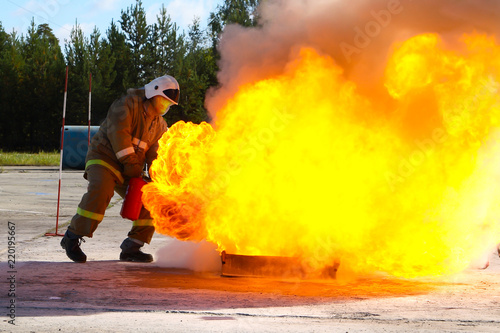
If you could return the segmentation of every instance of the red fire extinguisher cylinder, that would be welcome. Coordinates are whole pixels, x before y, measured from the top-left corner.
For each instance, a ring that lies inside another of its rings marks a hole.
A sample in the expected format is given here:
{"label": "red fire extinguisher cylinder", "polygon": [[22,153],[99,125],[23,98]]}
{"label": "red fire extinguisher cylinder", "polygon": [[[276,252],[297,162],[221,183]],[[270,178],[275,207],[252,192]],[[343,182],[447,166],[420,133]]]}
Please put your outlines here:
{"label": "red fire extinguisher cylinder", "polygon": [[141,177],[137,177],[135,178],[130,178],[129,182],[124,200],[122,206],[120,214],[123,218],[128,219],[134,221],[138,219],[143,205],[142,200],[142,188],[147,182]]}

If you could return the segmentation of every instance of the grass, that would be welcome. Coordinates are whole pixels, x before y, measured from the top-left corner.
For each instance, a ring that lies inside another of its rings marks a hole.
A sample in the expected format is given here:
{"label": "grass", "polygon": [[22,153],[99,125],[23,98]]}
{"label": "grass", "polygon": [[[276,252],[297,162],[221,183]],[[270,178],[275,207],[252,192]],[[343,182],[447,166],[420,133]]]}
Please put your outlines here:
{"label": "grass", "polygon": [[58,151],[50,152],[31,153],[13,152],[4,152],[0,150],[0,166],[58,166],[60,162],[60,155]]}

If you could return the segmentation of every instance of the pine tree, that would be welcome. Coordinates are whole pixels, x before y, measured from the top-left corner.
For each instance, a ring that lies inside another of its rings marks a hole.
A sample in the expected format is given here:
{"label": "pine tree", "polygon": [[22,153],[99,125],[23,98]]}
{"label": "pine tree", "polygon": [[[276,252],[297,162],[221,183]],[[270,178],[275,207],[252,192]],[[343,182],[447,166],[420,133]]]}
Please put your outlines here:
{"label": "pine tree", "polygon": [[[9,36],[4,30],[3,26],[0,21],[0,71],[2,79],[0,82],[0,142],[5,142],[4,134],[8,128],[7,121],[8,117],[7,112],[8,105],[7,104],[7,99],[8,97],[5,92],[7,87],[5,82],[8,69],[8,60],[6,55],[8,46],[8,40]],[[5,148],[3,143],[0,147]]]}
{"label": "pine tree", "polygon": [[69,125],[86,125],[88,116],[88,75],[90,66],[89,55],[89,40],[84,35],[80,25],[76,22],[70,33],[70,39],[65,42],[66,62],[69,68],[68,83],[68,95],[67,104],[66,123]]}
{"label": "pine tree", "polygon": [[215,12],[210,13],[209,18],[209,24],[208,24],[210,36],[212,40],[212,45],[215,49],[218,43],[220,35],[224,28],[228,24],[238,24],[245,27],[250,27],[258,25],[258,16],[257,9],[259,5],[263,0],[225,0],[222,4],[218,5]]}
{"label": "pine tree", "polygon": [[22,132],[23,128],[23,116],[20,111],[22,106],[20,105],[24,98],[20,86],[23,79],[24,67],[24,60],[21,51],[22,41],[13,30],[13,33],[2,35],[6,38],[2,47],[1,68],[2,72],[1,89],[0,93],[2,133],[3,138],[1,148],[9,150],[22,149],[25,144],[25,137]]}
{"label": "pine tree", "polygon": [[178,120],[185,120],[197,123],[207,120],[207,112],[204,106],[204,98],[206,91],[212,82],[215,81],[215,61],[210,48],[203,47],[209,43],[200,27],[199,19],[195,18],[188,32],[189,39],[186,45],[187,52],[183,59],[183,65],[178,80],[181,87],[181,99],[179,104],[178,111],[171,114],[167,114],[167,120],[169,123]]}
{"label": "pine tree", "polygon": [[134,85],[131,78],[130,70],[132,67],[131,52],[126,42],[126,38],[124,33],[120,32],[118,26],[111,20],[111,25],[107,31],[106,35],[110,50],[110,54],[114,57],[114,64],[112,74],[114,78],[110,85],[110,94],[116,98],[124,94],[127,88]]}
{"label": "pine tree", "polygon": [[116,97],[112,89],[112,83],[114,82],[116,75],[114,68],[116,60],[115,56],[111,52],[111,48],[109,42],[102,38],[98,29],[94,28],[89,40],[88,48],[89,62],[89,70],[92,75],[92,114],[93,124],[97,124],[105,118],[109,107]]}
{"label": "pine tree", "polygon": [[0,148],[10,150],[24,145],[23,136],[14,129],[22,126],[22,118],[16,105],[20,100],[20,90],[18,86],[20,79],[21,72],[24,67],[24,62],[20,50],[21,46],[20,41],[15,32],[8,34],[4,31],[3,26],[0,25],[0,71],[1,75],[0,86],[0,137],[1,141]]}
{"label": "pine tree", "polygon": [[130,76],[135,85],[140,86],[148,82],[147,78],[151,76],[150,67],[152,60],[150,54],[150,42],[148,38],[151,28],[147,25],[146,18],[146,14],[141,0],[136,0],[136,4],[129,7],[125,11],[121,10],[121,18],[119,22],[121,24],[121,28],[125,35],[127,44],[131,52],[132,67],[130,70]]}
{"label": "pine tree", "polygon": [[36,27],[33,20],[25,37],[18,38],[14,32],[6,39],[2,53],[2,89],[2,107],[7,126],[2,131],[5,139],[4,144],[7,149],[33,150],[50,149],[60,140],[60,123],[57,118],[60,102],[57,91],[60,74],[64,66],[63,59],[57,39],[48,25],[43,24]]}
{"label": "pine tree", "polygon": [[150,79],[167,74],[173,74],[174,70],[174,61],[176,50],[173,49],[177,33],[176,28],[172,22],[170,15],[168,15],[166,9],[162,3],[159,15],[157,15],[157,22],[153,24],[151,28],[150,41],[152,51],[151,55],[154,60],[152,64],[152,76],[147,79]]}
{"label": "pine tree", "polygon": [[29,93],[29,89],[33,87],[34,82],[37,87],[31,91],[32,98],[26,98],[29,102],[30,108],[33,112],[30,129],[30,150],[36,150],[41,149],[46,150],[52,148],[58,144],[60,137],[60,121],[62,105],[62,96],[64,65],[64,59],[59,45],[59,41],[53,33],[51,28],[46,24],[42,24],[37,27],[35,35],[29,34],[24,47],[32,52],[32,59],[25,55],[25,71],[26,78],[23,91]]}

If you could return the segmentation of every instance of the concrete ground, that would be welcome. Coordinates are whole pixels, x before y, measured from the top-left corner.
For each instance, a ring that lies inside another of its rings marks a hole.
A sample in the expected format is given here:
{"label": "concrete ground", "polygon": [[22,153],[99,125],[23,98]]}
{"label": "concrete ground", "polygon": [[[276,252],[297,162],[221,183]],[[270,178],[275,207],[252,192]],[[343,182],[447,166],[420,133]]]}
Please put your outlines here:
{"label": "concrete ground", "polygon": [[[500,332],[500,257],[492,250],[490,254],[490,267],[484,270],[470,269],[456,276],[438,280],[407,280],[381,276],[365,277],[348,281],[310,281],[250,278],[222,278],[217,270],[201,273],[185,269],[165,266],[157,257],[174,240],[156,234],[148,250],[155,255],[155,262],[149,265],[118,262],[119,246],[131,225],[119,217],[121,201],[116,195],[94,237],[81,246],[88,256],[88,263],[78,264],[69,261],[59,245],[60,237],[49,237],[44,234],[54,230],[56,219],[58,176],[58,168],[2,167],[0,175],[0,272],[1,332],[285,332]],[[63,171],[58,231],[63,233],[86,187],[81,171]],[[13,235],[16,243],[7,243]]]}

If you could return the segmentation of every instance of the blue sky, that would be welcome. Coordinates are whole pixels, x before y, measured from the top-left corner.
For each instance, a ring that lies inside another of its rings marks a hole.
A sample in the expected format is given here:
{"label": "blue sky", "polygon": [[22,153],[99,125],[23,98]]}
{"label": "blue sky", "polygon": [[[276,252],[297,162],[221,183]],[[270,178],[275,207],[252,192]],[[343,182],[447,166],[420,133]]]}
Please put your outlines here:
{"label": "blue sky", "polygon": [[[10,32],[14,29],[19,33],[25,34],[33,17],[36,24],[48,23],[60,41],[61,45],[65,44],[64,39],[69,37],[71,29],[77,20],[85,35],[89,36],[96,25],[103,36],[108,28],[112,19],[116,22],[119,20],[121,12],[131,5],[135,4],[135,0],[91,0],[87,1],[75,0],[3,0],[0,20],[6,32]],[[187,30],[188,26],[192,23],[194,17],[200,17],[202,27],[206,26],[209,13],[215,10],[217,4],[224,2],[220,0],[172,0],[168,1],[148,0],[141,0],[146,11],[148,24],[154,23],[163,2],[171,19],[183,29]]]}

